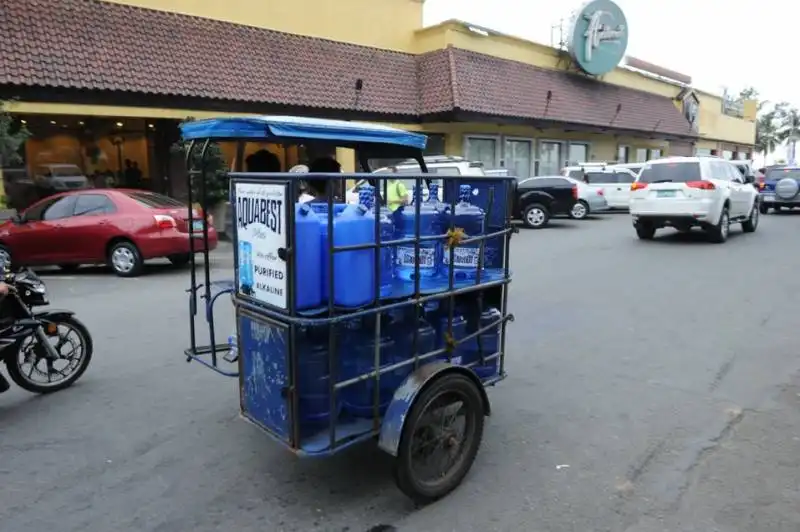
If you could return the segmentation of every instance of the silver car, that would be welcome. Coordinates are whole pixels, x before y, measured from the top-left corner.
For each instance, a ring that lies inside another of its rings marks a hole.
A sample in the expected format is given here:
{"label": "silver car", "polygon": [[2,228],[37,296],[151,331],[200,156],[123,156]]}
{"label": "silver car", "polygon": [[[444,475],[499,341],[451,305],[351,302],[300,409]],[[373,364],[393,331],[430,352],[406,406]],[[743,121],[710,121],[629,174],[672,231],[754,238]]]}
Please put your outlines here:
{"label": "silver car", "polygon": [[35,184],[39,187],[56,191],[64,191],[77,189],[88,188],[89,184],[88,178],[84,174],[79,167],[73,164],[44,164],[36,167],[34,178]]}
{"label": "silver car", "polygon": [[570,213],[570,218],[579,220],[585,218],[591,214],[609,210],[609,206],[602,189],[598,189],[590,186],[579,180],[569,177],[563,177],[568,181],[576,185],[578,189],[578,200],[573,207]]}

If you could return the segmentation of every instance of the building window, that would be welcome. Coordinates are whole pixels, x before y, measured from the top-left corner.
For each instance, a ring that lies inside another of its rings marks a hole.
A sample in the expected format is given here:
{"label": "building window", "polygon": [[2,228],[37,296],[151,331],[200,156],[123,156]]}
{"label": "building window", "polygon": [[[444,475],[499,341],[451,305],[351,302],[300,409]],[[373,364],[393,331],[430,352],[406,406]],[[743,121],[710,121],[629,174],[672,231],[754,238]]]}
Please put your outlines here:
{"label": "building window", "polygon": [[562,143],[553,141],[541,141],[539,145],[539,162],[538,175],[559,175],[562,165]]}
{"label": "building window", "polygon": [[499,149],[499,139],[495,137],[489,137],[465,136],[464,149],[465,157],[471,161],[481,161],[486,169],[494,169],[498,167]]}
{"label": "building window", "polygon": [[646,162],[648,157],[648,149],[644,148],[637,148],[636,151],[636,161],[634,162]]}
{"label": "building window", "polygon": [[567,165],[575,165],[579,163],[583,163],[588,162],[589,156],[589,144],[585,143],[570,143],[568,149],[568,156]]}
{"label": "building window", "polygon": [[649,153],[649,160],[658,159],[662,157],[662,150],[660,149],[651,149]]}
{"label": "building window", "polygon": [[618,146],[617,159],[617,163],[630,163],[630,150],[631,150],[630,146],[623,145]]}
{"label": "building window", "polygon": [[712,151],[711,149],[703,148],[696,148],[695,152],[696,156],[700,156],[707,157],[712,155]]}
{"label": "building window", "polygon": [[748,158],[748,153],[744,152],[737,152],[737,159],[740,160],[747,160]]}
{"label": "building window", "polygon": [[426,147],[424,151],[424,155],[445,155],[445,134],[429,133],[425,133],[427,137],[427,142]]}
{"label": "building window", "polygon": [[521,139],[507,138],[505,141],[505,150],[503,159],[510,175],[514,176],[521,179],[531,177],[532,173],[532,163],[533,141],[528,139]]}
{"label": "building window", "polygon": [[733,151],[729,150],[723,150],[723,158],[726,160],[732,160],[733,158]]}

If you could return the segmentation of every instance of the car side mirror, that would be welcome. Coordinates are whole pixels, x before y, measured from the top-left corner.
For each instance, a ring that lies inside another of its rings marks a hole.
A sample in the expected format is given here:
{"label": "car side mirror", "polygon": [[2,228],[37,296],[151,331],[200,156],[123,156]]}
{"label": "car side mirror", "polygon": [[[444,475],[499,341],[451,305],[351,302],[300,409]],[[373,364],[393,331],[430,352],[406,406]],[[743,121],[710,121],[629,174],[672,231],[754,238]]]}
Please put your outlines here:
{"label": "car side mirror", "polygon": [[750,184],[754,183],[755,181],[755,177],[751,175],[752,176],[745,176],[744,178],[744,182]]}
{"label": "car side mirror", "polygon": [[26,223],[25,217],[19,213],[15,213],[11,218],[12,223],[19,225]]}

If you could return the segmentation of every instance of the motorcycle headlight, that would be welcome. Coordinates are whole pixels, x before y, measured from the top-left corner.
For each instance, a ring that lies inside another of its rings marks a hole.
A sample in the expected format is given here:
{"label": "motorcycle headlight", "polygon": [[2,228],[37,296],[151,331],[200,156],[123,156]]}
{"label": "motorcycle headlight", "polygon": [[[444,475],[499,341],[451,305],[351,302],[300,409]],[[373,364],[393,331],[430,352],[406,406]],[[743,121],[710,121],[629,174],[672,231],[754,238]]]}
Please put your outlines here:
{"label": "motorcycle headlight", "polygon": [[37,283],[39,284],[34,284],[29,286],[28,288],[31,292],[44,295],[45,293],[46,295],[46,286],[42,283]]}

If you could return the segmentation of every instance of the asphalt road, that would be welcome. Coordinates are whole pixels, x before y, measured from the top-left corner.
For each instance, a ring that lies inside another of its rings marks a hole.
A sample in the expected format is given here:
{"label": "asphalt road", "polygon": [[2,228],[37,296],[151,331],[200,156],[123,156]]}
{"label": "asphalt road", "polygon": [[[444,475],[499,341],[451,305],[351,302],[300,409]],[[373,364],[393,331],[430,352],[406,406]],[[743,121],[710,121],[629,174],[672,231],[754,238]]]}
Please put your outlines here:
{"label": "asphalt road", "polygon": [[[389,458],[369,445],[327,460],[297,460],[237,417],[237,383],[182,360],[181,353],[187,342],[185,287],[189,273],[156,266],[144,277],[128,280],[93,271],[47,276],[54,304],[76,310],[95,335],[95,358],[87,374],[71,390],[40,398],[15,389],[0,396],[0,528],[3,532],[220,531],[442,532],[559,531],[663,532],[797,531],[800,527],[800,360],[796,348],[800,215],[767,216],[755,234],[744,235],[737,229],[725,245],[706,244],[700,236],[670,233],[652,242],[637,241],[627,215],[610,215],[582,222],[560,221],[543,231],[522,231],[514,238],[512,310],[518,319],[509,327],[508,379],[489,393],[493,405],[479,457],[463,486],[442,502],[417,510],[393,487]],[[229,277],[230,257],[217,252],[215,276]],[[226,337],[233,319],[221,308],[220,327]]]}

